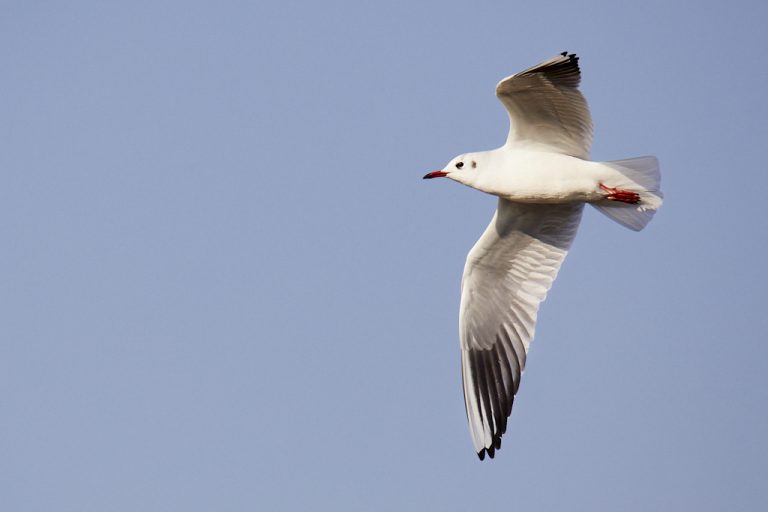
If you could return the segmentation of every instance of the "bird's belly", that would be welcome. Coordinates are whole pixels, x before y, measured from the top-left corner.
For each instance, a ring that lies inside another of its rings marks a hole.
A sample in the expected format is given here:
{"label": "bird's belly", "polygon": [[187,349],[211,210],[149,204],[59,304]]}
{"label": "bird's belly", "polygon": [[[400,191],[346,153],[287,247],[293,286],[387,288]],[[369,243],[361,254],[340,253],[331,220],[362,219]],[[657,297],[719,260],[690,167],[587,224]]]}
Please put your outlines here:
{"label": "bird's belly", "polygon": [[593,201],[599,198],[599,179],[595,174],[593,167],[595,163],[561,155],[553,155],[551,161],[526,166],[526,162],[522,162],[505,172],[500,180],[497,178],[489,192],[503,198],[518,202],[535,203],[564,203],[585,201]]}
{"label": "bird's belly", "polygon": [[596,187],[592,180],[580,179],[562,179],[564,180],[550,181],[522,182],[513,183],[513,187],[500,190],[494,195],[518,202],[541,203],[563,203],[594,200]]}

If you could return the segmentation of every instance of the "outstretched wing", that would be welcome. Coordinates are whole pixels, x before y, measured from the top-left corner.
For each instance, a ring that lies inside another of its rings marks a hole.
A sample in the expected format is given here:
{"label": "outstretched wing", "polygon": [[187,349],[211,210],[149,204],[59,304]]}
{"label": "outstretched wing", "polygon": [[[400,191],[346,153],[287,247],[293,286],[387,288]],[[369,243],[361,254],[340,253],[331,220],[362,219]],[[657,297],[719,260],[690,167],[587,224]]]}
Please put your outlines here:
{"label": "outstretched wing", "polygon": [[490,224],[468,255],[463,275],[460,312],[460,330],[464,395],[469,426],[475,450],[482,461],[487,453],[491,458],[500,445],[525,364],[527,350],[533,337],[539,303],[543,301],[576,234],[584,204],[522,204],[500,199],[496,213]]}
{"label": "outstretched wing", "polygon": [[496,94],[508,111],[511,125],[506,145],[515,146],[536,147],[581,158],[588,158],[592,140],[592,122],[588,106],[585,99],[578,89],[581,78],[577,55],[564,53],[524,71],[503,79],[496,87]]}

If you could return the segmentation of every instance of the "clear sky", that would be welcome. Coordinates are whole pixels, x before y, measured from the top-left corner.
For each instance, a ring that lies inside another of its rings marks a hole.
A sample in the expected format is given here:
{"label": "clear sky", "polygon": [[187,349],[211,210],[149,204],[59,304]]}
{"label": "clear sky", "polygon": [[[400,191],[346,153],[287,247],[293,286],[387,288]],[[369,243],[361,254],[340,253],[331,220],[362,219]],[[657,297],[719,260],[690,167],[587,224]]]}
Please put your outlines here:
{"label": "clear sky", "polygon": [[[768,508],[768,317],[766,310],[768,39],[765,2],[367,2],[207,1],[70,2],[10,1],[0,2],[0,127],[0,236],[0,508],[6,511],[501,510],[680,511],[758,510]],[[538,330],[502,449],[494,461],[480,463],[472,450],[463,408],[457,329],[459,283],[465,255],[493,214],[495,199],[446,180],[420,180],[459,153],[498,147],[506,138],[507,116],[493,94],[497,80],[566,50],[578,53],[595,124],[594,160],[656,154],[661,162],[666,205],[643,233],[629,232],[591,209],[539,317]]]}

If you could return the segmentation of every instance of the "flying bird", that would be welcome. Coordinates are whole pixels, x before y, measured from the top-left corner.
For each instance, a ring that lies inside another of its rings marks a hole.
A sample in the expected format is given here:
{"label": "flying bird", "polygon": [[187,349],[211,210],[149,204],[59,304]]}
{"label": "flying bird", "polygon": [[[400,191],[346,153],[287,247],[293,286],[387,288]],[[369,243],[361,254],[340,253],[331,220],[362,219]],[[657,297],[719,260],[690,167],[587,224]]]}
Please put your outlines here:
{"label": "flying bird", "polygon": [[462,277],[459,323],[463,388],[467,418],[474,448],[481,461],[488,455],[491,459],[500,446],[525,365],[527,352],[533,338],[538,310],[552,284],[576,234],[585,204],[590,204],[615,221],[637,232],[645,227],[662,203],[658,160],[651,156],[604,162],[589,161],[592,139],[592,119],[585,99],[578,89],[581,77],[577,55],[564,53],[500,81],[496,87],[496,94],[509,113],[510,127],[506,143],[498,149],[464,154],[452,159],[443,169],[425,174],[424,179],[445,177],[499,198],[497,209],[489,225],[468,254]]}

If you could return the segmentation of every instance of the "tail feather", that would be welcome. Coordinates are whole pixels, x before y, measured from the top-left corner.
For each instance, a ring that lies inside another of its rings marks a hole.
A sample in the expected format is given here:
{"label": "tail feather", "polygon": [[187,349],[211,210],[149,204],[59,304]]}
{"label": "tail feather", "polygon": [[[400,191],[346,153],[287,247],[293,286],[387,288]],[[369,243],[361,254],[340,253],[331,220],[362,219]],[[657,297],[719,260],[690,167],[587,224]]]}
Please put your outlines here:
{"label": "tail feather", "polygon": [[628,191],[637,192],[640,196],[640,202],[636,204],[630,204],[613,201],[605,201],[591,204],[599,211],[620,224],[632,230],[639,231],[646,226],[662,203],[663,195],[660,190],[660,174],[658,160],[653,156],[645,156],[630,159],[604,162],[604,165],[616,171],[611,179],[607,180],[604,185]]}

